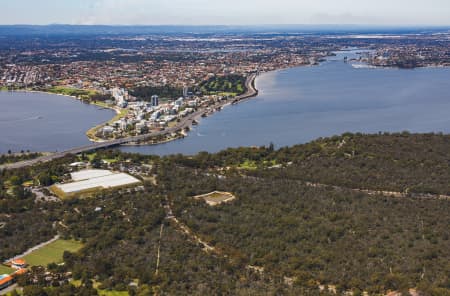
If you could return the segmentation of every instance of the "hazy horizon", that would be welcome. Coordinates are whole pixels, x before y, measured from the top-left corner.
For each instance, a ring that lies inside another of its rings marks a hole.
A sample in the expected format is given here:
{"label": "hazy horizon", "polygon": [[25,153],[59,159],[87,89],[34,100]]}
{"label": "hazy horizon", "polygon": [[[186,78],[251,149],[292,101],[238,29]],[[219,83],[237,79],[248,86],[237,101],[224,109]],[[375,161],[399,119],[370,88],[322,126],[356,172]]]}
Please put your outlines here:
{"label": "hazy horizon", "polygon": [[446,0],[430,0],[426,2],[419,0],[399,0],[394,2],[389,0],[370,1],[362,0],[355,5],[354,0],[317,0],[313,3],[305,0],[279,0],[275,2],[267,0],[249,1],[230,0],[226,1],[212,0],[83,0],[76,1],[64,0],[57,1],[45,0],[39,1],[17,0],[3,3],[0,13],[0,25],[16,25],[20,24],[35,25],[63,24],[74,25],[184,25],[229,25],[233,26],[286,25],[298,24],[307,25],[320,25],[325,24],[336,25],[405,26],[450,26],[450,2]]}
{"label": "hazy horizon", "polygon": [[450,28],[450,24],[446,25],[409,24],[400,24],[396,25],[386,24],[363,24],[341,23],[343,24],[331,23],[303,24],[302,23],[284,24],[273,23],[261,24],[217,24],[149,24],[108,24],[104,23],[94,24],[82,24],[60,23],[37,24],[27,23],[0,24],[0,27],[18,27],[22,26],[39,27],[65,26],[70,27],[148,27],[199,27],[238,28],[302,28],[300,27],[309,28],[326,28],[330,27],[343,28],[414,28]]}

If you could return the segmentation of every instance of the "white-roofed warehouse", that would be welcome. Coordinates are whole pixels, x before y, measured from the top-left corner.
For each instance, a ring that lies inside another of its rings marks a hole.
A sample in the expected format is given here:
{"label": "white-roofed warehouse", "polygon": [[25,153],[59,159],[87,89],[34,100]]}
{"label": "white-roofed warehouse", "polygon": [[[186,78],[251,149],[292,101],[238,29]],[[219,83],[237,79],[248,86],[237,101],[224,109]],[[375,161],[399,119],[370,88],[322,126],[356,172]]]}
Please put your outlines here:
{"label": "white-roofed warehouse", "polygon": [[124,173],[116,173],[105,170],[84,170],[78,172],[72,173],[71,176],[74,182],[62,184],[57,184],[51,187],[52,191],[62,198],[86,195],[91,194],[97,191],[107,189],[114,188],[127,187],[140,184],[142,182],[134,177]]}
{"label": "white-roofed warehouse", "polygon": [[83,170],[76,172],[71,173],[71,177],[73,181],[78,181],[85,180],[93,178],[101,177],[113,174],[114,173],[108,170],[92,169],[86,169],[88,170]]}

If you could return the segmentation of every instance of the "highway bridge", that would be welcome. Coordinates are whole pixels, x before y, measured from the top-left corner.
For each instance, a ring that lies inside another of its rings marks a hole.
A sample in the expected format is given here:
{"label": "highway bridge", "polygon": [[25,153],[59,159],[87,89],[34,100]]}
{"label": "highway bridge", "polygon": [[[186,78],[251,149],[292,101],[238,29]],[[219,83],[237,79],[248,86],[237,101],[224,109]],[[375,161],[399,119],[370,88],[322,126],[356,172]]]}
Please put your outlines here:
{"label": "highway bridge", "polygon": [[[143,142],[155,137],[170,134],[192,126],[193,121],[199,118],[206,113],[206,110],[201,109],[183,118],[173,127],[158,131],[153,132],[146,134],[130,137],[117,139],[109,141],[94,143],[84,146],[78,147],[29,160],[19,162],[10,164],[1,165],[0,170],[21,168],[37,164],[51,161],[69,155],[79,154],[79,153],[92,151],[100,149],[109,148],[129,143]],[[233,99],[233,104],[249,98],[256,96],[258,93],[254,86],[254,81],[256,77],[256,74],[251,74],[246,81],[246,88],[247,90],[245,94],[238,96]],[[222,101],[210,107],[216,109],[221,107],[227,103]]]}

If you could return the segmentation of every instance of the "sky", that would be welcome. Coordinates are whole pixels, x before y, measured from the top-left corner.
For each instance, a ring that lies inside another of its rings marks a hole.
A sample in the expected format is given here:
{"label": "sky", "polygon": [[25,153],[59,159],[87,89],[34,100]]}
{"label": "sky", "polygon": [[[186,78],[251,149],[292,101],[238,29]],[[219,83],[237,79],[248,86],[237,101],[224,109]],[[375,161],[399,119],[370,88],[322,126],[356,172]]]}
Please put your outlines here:
{"label": "sky", "polygon": [[446,26],[450,25],[450,0],[0,0],[0,24],[81,24],[88,25],[95,24],[118,25],[251,25],[274,24],[349,24],[372,25],[417,25]]}

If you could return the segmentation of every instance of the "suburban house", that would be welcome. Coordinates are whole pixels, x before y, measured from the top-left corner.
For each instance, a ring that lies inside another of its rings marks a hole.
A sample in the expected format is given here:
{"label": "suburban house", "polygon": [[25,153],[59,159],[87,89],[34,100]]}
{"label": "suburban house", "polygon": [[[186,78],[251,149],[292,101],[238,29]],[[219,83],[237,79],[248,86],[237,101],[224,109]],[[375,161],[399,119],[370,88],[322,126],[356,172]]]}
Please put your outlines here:
{"label": "suburban house", "polygon": [[5,275],[0,275],[0,290],[4,289],[8,287],[14,283],[14,279],[11,275],[3,274]]}
{"label": "suburban house", "polygon": [[27,264],[26,264],[25,260],[21,259],[15,259],[11,261],[11,267],[15,269],[20,269],[25,268]]}

